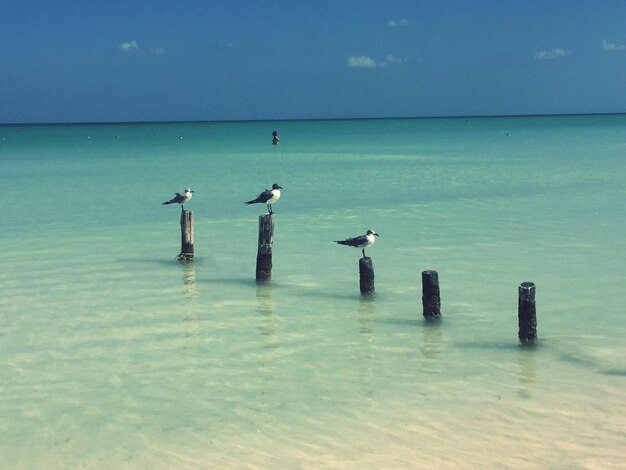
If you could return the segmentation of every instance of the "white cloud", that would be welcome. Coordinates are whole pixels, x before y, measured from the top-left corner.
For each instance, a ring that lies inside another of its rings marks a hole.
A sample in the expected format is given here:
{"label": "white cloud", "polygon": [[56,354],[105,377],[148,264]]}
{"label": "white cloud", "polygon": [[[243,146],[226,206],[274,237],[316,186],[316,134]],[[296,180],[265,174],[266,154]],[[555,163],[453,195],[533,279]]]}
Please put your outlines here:
{"label": "white cloud", "polygon": [[133,40],[129,42],[125,42],[119,45],[119,49],[125,52],[137,52],[141,49],[140,48],[138,44],[135,40]]}
{"label": "white cloud", "polygon": [[119,45],[119,49],[125,53],[144,54],[148,53],[154,55],[161,55],[165,54],[165,48],[159,47],[151,48],[147,51],[140,47],[138,43],[134,40],[122,43]]}
{"label": "white cloud", "polygon": [[603,50],[611,50],[613,51],[618,50],[626,50],[626,44],[619,44],[610,42],[607,40],[605,38],[602,42],[602,46]]}
{"label": "white cloud", "polygon": [[560,48],[556,48],[549,51],[540,51],[535,54],[534,58],[538,60],[554,60],[562,58],[569,55],[573,54],[575,52],[572,50],[567,50]]}
{"label": "white cloud", "polygon": [[406,27],[410,25],[409,21],[405,19],[400,19],[402,20],[390,20],[387,22],[387,26],[394,28],[399,27]]}
{"label": "white cloud", "polygon": [[373,59],[369,56],[353,56],[349,57],[346,61],[348,67],[363,68],[383,68],[388,67],[393,64],[403,64],[409,61],[409,57],[401,58],[391,55],[387,55],[384,61],[378,62]]}
{"label": "white cloud", "polygon": [[405,63],[409,61],[409,57],[401,58],[391,55],[387,55],[386,59],[386,63],[391,64],[401,64]]}
{"label": "white cloud", "polygon": [[350,56],[346,62],[348,67],[363,68],[375,68],[379,66],[370,56]]}

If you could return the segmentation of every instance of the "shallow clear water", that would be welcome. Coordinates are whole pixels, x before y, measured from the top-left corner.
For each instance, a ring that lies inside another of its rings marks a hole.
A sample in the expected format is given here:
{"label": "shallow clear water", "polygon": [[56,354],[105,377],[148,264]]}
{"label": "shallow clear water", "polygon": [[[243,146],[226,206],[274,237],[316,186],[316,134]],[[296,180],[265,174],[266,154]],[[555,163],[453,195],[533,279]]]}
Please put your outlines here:
{"label": "shallow clear water", "polygon": [[[626,456],[625,345],[626,116],[563,117],[58,126],[0,126],[0,166],[2,229],[0,233],[0,458],[6,468],[451,468],[619,468]],[[265,207],[242,205],[275,181],[285,188],[276,208],[273,281],[265,286],[254,282],[258,219]],[[377,243],[366,251],[376,266],[376,295],[361,299],[358,287],[358,250],[333,244],[335,240],[364,233],[370,227],[381,233]],[[517,285],[524,281],[536,282],[539,342],[536,348],[520,348],[517,338]],[[186,208],[195,214],[196,260],[185,265],[174,260],[180,249],[179,208],[159,204],[187,186],[196,190]],[[421,270],[439,271],[443,320],[439,325],[424,322],[421,307]],[[270,145],[274,128],[282,136],[280,146]]]}

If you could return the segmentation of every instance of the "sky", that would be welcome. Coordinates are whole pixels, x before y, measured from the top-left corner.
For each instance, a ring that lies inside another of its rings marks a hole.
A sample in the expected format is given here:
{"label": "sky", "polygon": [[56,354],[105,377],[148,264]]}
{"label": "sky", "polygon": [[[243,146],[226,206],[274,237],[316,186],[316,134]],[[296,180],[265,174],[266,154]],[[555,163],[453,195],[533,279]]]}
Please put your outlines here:
{"label": "sky", "polygon": [[333,0],[0,0],[0,123],[126,122],[308,119],[606,113],[626,113],[626,0]]}

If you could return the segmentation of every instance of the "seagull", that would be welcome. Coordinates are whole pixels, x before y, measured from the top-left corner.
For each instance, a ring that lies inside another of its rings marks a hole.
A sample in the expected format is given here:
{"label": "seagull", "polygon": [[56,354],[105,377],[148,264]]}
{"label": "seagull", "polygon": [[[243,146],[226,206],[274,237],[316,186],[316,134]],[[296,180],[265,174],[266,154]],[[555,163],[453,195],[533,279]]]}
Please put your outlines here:
{"label": "seagull", "polygon": [[374,244],[376,240],[374,236],[379,236],[374,230],[368,229],[365,235],[361,235],[353,238],[349,238],[341,241],[334,241],[337,243],[343,245],[351,246],[357,248],[362,248],[363,257],[366,258],[364,248],[368,247]]}
{"label": "seagull", "polygon": [[181,209],[184,210],[184,206],[183,205],[184,203],[189,201],[192,197],[193,190],[189,189],[185,189],[183,193],[184,194],[176,193],[175,192],[175,197],[168,201],[162,203],[163,205],[174,204],[172,203],[177,203],[181,205]]}
{"label": "seagull", "polygon": [[246,205],[257,203],[265,203],[267,206],[269,214],[273,214],[272,204],[279,200],[281,196],[281,191],[282,187],[275,183],[274,183],[271,190],[267,189],[259,195],[256,199],[245,202]]}

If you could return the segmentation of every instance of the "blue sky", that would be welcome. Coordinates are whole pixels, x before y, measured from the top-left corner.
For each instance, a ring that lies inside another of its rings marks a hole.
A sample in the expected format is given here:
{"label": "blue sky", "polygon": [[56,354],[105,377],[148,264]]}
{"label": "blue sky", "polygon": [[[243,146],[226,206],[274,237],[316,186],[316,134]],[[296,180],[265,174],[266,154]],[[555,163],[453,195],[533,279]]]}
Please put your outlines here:
{"label": "blue sky", "polygon": [[626,0],[475,0],[337,0],[333,1],[193,0],[0,0],[0,123],[160,121],[441,116],[626,112]]}

